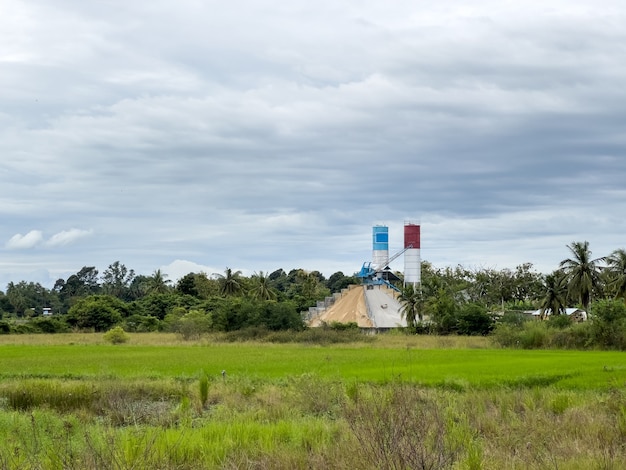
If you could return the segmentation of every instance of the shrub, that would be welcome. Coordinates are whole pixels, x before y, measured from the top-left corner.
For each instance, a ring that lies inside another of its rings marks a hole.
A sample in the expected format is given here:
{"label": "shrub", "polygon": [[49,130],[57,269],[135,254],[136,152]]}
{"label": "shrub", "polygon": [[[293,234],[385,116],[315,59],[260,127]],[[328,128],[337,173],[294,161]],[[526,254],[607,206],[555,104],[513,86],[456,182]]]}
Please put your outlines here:
{"label": "shrub", "polygon": [[199,310],[191,310],[181,318],[175,322],[173,326],[176,332],[185,340],[197,339],[203,334],[211,330],[211,318],[206,313]]}
{"label": "shrub", "polygon": [[329,324],[323,324],[322,327],[326,327],[331,329],[334,330],[340,331],[347,330],[358,330],[359,328],[357,323],[355,322],[342,323],[340,322],[334,321]]}
{"label": "shrub", "polygon": [[360,395],[359,400],[350,406],[345,407],[346,420],[359,445],[361,452],[371,464],[373,468],[386,468],[444,469],[453,467],[461,450],[460,445],[446,438],[450,431],[444,411],[436,401],[428,399],[421,391],[412,385],[392,384],[389,389],[373,389],[368,397]]}
{"label": "shrub", "polygon": [[522,328],[519,340],[520,346],[525,349],[534,349],[546,347],[548,345],[549,333],[544,322],[528,322]]}
{"label": "shrub", "polygon": [[595,345],[608,348],[626,349],[626,306],[622,300],[603,300],[593,304],[593,313],[591,321],[591,339]]}
{"label": "shrub", "polygon": [[519,339],[521,330],[521,326],[514,326],[510,324],[506,323],[497,324],[492,334],[492,338],[494,342],[500,346],[505,347],[519,347]]}
{"label": "shrub", "polygon": [[129,335],[124,331],[122,327],[118,326],[113,328],[104,334],[104,340],[112,344],[120,344],[127,343],[130,339]]}
{"label": "shrub", "polygon": [[486,335],[493,329],[494,323],[493,318],[488,313],[485,308],[477,304],[468,304],[461,308],[457,315],[457,333],[464,335]]}
{"label": "shrub", "polygon": [[559,329],[563,329],[571,326],[573,323],[571,319],[568,315],[561,314],[559,315],[549,315],[547,322],[548,327]]}
{"label": "shrub", "polygon": [[130,316],[123,322],[123,326],[125,331],[132,332],[149,332],[158,331],[161,326],[161,322],[157,317],[149,315],[139,315],[135,314]]}
{"label": "shrub", "polygon": [[61,333],[69,331],[69,327],[65,322],[58,318],[37,318],[30,323],[39,330],[44,333]]}
{"label": "shrub", "polygon": [[523,326],[524,322],[528,321],[526,315],[517,311],[507,311],[497,320],[498,324],[505,324],[515,326]]}

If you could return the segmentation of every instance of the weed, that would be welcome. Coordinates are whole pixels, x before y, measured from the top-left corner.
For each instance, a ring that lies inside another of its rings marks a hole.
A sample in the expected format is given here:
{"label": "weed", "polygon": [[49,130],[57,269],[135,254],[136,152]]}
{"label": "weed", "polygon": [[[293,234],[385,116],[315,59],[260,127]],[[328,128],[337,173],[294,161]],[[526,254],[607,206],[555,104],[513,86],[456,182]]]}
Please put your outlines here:
{"label": "weed", "polygon": [[444,417],[438,403],[428,399],[414,386],[403,384],[394,384],[384,389],[372,388],[370,396],[347,408],[345,414],[347,421],[359,444],[360,449],[375,468],[384,469],[408,468],[417,469],[441,469],[450,468],[454,465],[460,449],[446,441],[448,431]]}

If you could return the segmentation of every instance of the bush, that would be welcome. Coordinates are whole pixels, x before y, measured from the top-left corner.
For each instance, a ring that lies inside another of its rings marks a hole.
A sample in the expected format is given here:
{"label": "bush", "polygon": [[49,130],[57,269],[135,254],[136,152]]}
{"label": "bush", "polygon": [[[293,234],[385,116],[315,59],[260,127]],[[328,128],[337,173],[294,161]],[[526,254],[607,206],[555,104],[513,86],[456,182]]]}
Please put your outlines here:
{"label": "bush", "polygon": [[593,304],[593,314],[591,320],[591,339],[594,344],[606,348],[626,349],[626,306],[622,300],[603,300]]}
{"label": "bush", "polygon": [[354,322],[343,323],[335,321],[331,321],[333,322],[327,323],[323,322],[321,327],[325,330],[325,328],[338,331],[351,330],[359,330],[358,323]]}
{"label": "bush", "polygon": [[458,333],[462,335],[487,335],[494,328],[494,321],[485,308],[477,304],[468,304],[461,308],[457,315],[457,324],[456,328]]}
{"label": "bush", "polygon": [[42,318],[34,319],[31,323],[33,326],[43,333],[61,333],[69,331],[69,327],[65,322],[58,318]]}
{"label": "bush", "polygon": [[113,328],[104,334],[104,340],[112,344],[122,344],[127,343],[130,339],[129,335],[119,326]]}
{"label": "bush", "polygon": [[493,335],[493,340],[502,347],[513,347],[527,349],[545,348],[549,345],[550,334],[544,322],[534,322],[525,322],[521,327],[517,327],[505,324],[499,324],[495,329]]}
{"label": "bush", "polygon": [[528,321],[527,316],[520,312],[516,311],[506,311],[502,316],[498,318],[497,322],[500,324],[504,324],[521,327],[526,321]]}
{"label": "bush", "polygon": [[157,331],[161,328],[161,324],[160,320],[156,317],[149,315],[139,315],[135,314],[130,316],[124,320],[123,325],[125,331],[132,332],[150,332]]}
{"label": "bush", "polygon": [[9,323],[5,321],[0,321],[0,334],[8,334],[11,332],[11,328]]}
{"label": "bush", "polygon": [[522,327],[520,338],[520,346],[525,349],[536,349],[545,347],[548,345],[549,333],[544,322],[529,322]]}
{"label": "bush", "polygon": [[564,314],[558,315],[549,315],[547,322],[548,327],[559,329],[564,329],[571,326],[573,323],[570,317]]}
{"label": "bush", "polygon": [[521,326],[516,326],[506,323],[501,323],[496,325],[491,337],[494,342],[500,346],[505,347],[519,347],[519,339],[521,328]]}
{"label": "bush", "polygon": [[199,310],[191,310],[172,325],[176,333],[177,333],[185,340],[198,339],[203,334],[211,330],[211,318],[206,313]]}

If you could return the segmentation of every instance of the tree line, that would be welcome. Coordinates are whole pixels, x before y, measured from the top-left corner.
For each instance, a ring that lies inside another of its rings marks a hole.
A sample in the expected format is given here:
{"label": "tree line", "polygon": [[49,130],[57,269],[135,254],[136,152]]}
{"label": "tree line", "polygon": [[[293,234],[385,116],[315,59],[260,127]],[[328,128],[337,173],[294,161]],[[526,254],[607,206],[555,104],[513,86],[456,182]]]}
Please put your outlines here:
{"label": "tree line", "polygon": [[[228,268],[219,274],[189,273],[173,284],[158,268],[149,276],[139,275],[117,260],[100,273],[94,266],[86,266],[66,279],[58,279],[50,290],[37,283],[22,281],[8,284],[5,292],[0,292],[0,332],[46,332],[78,330],[104,331],[119,324],[127,331],[176,331],[180,332],[229,331],[260,325],[271,330],[305,328],[301,313],[333,293],[360,281],[355,277],[337,271],[327,279],[320,272],[297,269],[285,272],[282,268],[270,273],[260,271],[248,276]],[[422,282],[418,288],[402,287],[402,273],[398,273],[404,315],[411,329],[442,334],[488,334],[498,322],[518,318],[515,314],[525,310],[541,309],[544,316],[558,317],[569,306],[578,306],[589,311],[593,302],[611,298],[626,302],[626,250],[619,249],[604,257],[593,258],[587,241],[567,244],[569,254],[551,274],[538,273],[530,262],[511,269],[469,269],[462,266],[438,268],[427,262],[422,262]]]}
{"label": "tree line", "polygon": [[120,324],[127,331],[210,331],[229,331],[252,326],[262,326],[271,330],[305,328],[301,312],[327,296],[357,282],[356,278],[338,272],[326,279],[320,272],[297,269],[286,272],[281,268],[271,273],[260,271],[248,276],[227,267],[223,273],[189,273],[173,284],[161,270],[155,270],[150,276],[138,275],[117,260],[101,273],[93,266],[86,266],[66,279],[58,279],[50,290],[35,282],[9,282],[5,292],[0,292],[0,332],[43,332],[66,331],[73,329],[103,331]]}
{"label": "tree line", "polygon": [[513,270],[507,269],[499,270],[489,269],[469,270],[461,267],[437,269],[428,263],[422,264],[422,283],[417,289],[409,285],[401,290],[400,299],[403,305],[403,314],[410,328],[420,331],[428,330],[443,334],[488,334],[499,324],[520,324],[526,317],[521,312],[539,309],[543,319],[550,318],[551,324],[566,328],[571,322],[564,314],[567,307],[579,307],[585,311],[597,326],[603,314],[611,318],[611,327],[626,332],[626,250],[618,249],[606,256],[594,258],[588,241],[567,244],[569,256],[562,260],[554,271],[546,275],[535,272],[531,263],[520,264]]}

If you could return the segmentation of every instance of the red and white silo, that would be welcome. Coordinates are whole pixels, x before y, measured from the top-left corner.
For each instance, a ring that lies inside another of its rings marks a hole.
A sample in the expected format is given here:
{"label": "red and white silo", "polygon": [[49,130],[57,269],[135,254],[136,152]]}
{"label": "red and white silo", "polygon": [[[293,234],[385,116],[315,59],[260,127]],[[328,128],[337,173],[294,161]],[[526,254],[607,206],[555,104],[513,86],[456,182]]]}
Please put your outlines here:
{"label": "red and white silo", "polygon": [[404,254],[404,286],[411,284],[417,286],[421,281],[420,233],[420,227],[419,223],[406,221],[404,225],[404,247],[406,250]]}

